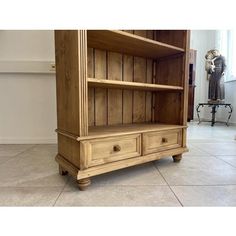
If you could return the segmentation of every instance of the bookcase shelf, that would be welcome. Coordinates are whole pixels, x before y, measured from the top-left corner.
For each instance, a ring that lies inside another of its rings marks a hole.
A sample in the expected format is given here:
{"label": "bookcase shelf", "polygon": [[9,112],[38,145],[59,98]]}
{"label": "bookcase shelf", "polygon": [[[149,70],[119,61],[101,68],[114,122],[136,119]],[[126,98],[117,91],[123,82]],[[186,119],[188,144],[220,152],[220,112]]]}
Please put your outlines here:
{"label": "bookcase shelf", "polygon": [[182,88],[184,87],[167,85],[157,84],[142,83],[136,82],[131,82],[114,80],[98,79],[93,78],[89,78],[87,79],[88,83],[88,86],[91,87],[98,87],[107,88],[122,89],[133,90],[160,91],[181,91],[184,89]]}
{"label": "bookcase shelf", "polygon": [[88,136],[80,137],[77,138],[78,141],[83,140],[94,138],[100,138],[105,137],[125,135],[129,134],[142,133],[158,131],[162,131],[171,130],[175,129],[186,128],[186,126],[178,125],[165,124],[155,123],[138,123],[136,124],[124,124],[120,125],[102,126],[95,126],[89,127],[89,129]]}
{"label": "bookcase shelf", "polygon": [[179,125],[165,124],[159,123],[145,122],[147,123],[126,124],[117,125],[101,126],[90,126],[88,130],[88,135],[86,136],[77,136],[62,130],[56,129],[56,133],[69,137],[78,141],[86,140],[90,139],[108,137],[120,136],[139,133],[144,133],[157,131],[157,132],[169,130],[173,130],[178,129],[185,128],[188,126]]}
{"label": "bookcase shelf", "polygon": [[125,32],[116,30],[87,30],[88,43],[88,47],[89,47],[116,52],[133,55],[133,56],[137,56],[156,59],[156,58],[168,56],[183,53],[184,49],[150,39],[146,38],[140,36]]}

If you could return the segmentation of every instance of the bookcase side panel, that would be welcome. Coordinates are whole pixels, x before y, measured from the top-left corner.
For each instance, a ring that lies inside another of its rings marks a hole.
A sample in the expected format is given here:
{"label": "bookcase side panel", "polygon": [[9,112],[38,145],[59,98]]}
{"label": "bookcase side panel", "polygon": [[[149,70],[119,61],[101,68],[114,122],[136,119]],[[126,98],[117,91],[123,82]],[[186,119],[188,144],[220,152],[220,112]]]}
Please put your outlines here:
{"label": "bookcase side panel", "polygon": [[56,30],[55,33],[56,76],[57,102],[57,115],[58,129],[68,132],[75,135],[82,136],[87,135],[88,131],[88,115],[87,108],[88,110],[87,95],[87,44],[86,31],[84,30],[76,31],[78,30]]}
{"label": "bookcase side panel", "polygon": [[[189,59],[190,41],[190,31],[186,29],[184,38],[185,42],[185,52],[183,60],[183,82],[184,91],[182,96],[182,100],[181,102],[183,105],[183,111],[181,114],[181,121],[183,125],[187,125],[188,107],[188,101],[189,77]],[[183,131],[183,147],[186,147],[187,131],[185,128]]]}

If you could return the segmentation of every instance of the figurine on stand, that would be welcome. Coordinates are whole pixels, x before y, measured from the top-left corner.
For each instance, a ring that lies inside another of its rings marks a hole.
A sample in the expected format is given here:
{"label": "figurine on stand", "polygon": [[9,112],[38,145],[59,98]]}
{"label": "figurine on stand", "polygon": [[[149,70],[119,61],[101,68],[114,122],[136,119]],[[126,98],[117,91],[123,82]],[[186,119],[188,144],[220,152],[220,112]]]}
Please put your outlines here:
{"label": "figurine on stand", "polygon": [[206,70],[208,75],[209,75],[209,80],[208,103],[222,103],[225,98],[224,77],[223,79],[224,73],[226,68],[225,59],[220,53],[218,50],[214,49],[207,52],[205,56],[206,60],[205,69]]}

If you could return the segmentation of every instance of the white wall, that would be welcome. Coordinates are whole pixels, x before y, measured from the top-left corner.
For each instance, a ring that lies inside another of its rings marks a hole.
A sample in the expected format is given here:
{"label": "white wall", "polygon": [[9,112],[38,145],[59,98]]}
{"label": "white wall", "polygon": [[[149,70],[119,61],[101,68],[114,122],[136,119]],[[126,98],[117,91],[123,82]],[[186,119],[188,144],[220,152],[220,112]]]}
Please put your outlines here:
{"label": "white wall", "polygon": [[[56,127],[56,105],[55,82],[55,74],[0,74],[0,143],[49,143],[56,142],[56,136],[54,131]],[[54,61],[54,42],[53,31],[10,31],[2,30],[0,33],[0,61],[13,61],[20,60],[33,61]]]}
{"label": "white wall", "polygon": [[[231,81],[233,82],[229,82],[225,83],[225,101],[232,104],[233,108],[234,109],[231,117],[230,122],[236,124],[236,81]],[[221,120],[226,120],[228,116],[228,113],[222,111],[221,114]]]}

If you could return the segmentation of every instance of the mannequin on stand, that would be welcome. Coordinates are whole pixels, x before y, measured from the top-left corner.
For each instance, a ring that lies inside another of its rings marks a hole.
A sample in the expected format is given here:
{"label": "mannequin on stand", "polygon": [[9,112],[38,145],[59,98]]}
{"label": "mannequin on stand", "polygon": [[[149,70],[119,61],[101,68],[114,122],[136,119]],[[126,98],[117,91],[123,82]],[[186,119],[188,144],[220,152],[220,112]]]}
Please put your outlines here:
{"label": "mannequin on stand", "polygon": [[225,59],[220,53],[218,50],[214,49],[207,52],[205,56],[206,60],[205,69],[207,72],[207,79],[209,80],[208,101],[209,102],[203,103],[199,103],[196,108],[199,124],[201,123],[200,114],[199,116],[200,111],[200,107],[202,107],[206,106],[211,108],[211,127],[212,125],[213,127],[216,122],[216,113],[218,108],[220,107],[227,108],[229,109],[228,113],[228,117],[226,123],[227,127],[229,125],[229,121],[231,117],[233,110],[233,106],[229,103],[225,103],[224,101],[225,97],[224,78],[224,73],[226,68]]}
{"label": "mannequin on stand", "polygon": [[214,49],[207,52],[205,56],[206,60],[206,63],[205,68],[207,72],[207,76],[209,79],[208,102],[209,103],[222,103],[225,98],[224,77],[223,78],[224,74],[226,68],[225,59],[220,53],[218,50]]}

